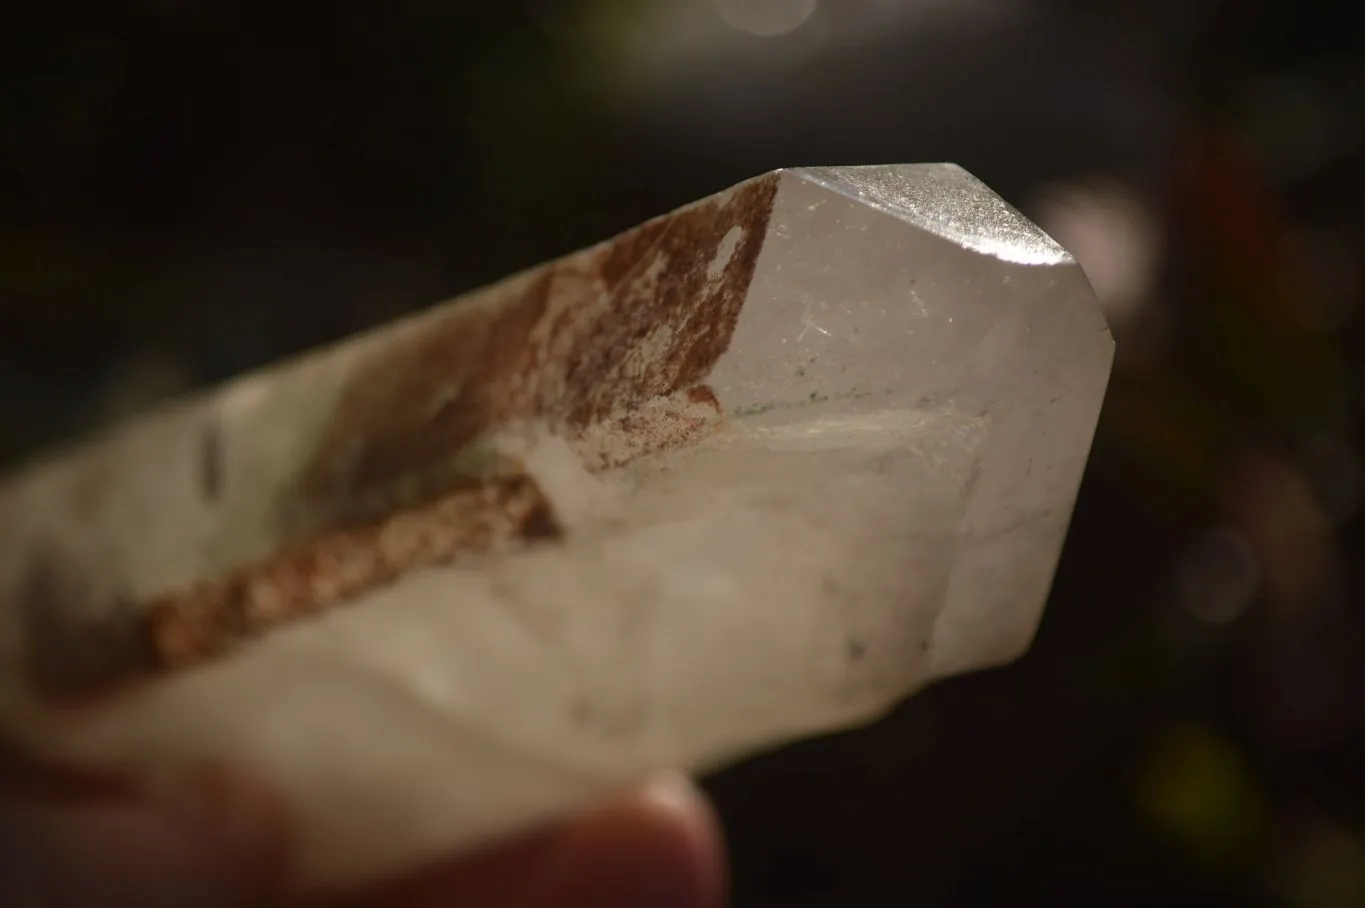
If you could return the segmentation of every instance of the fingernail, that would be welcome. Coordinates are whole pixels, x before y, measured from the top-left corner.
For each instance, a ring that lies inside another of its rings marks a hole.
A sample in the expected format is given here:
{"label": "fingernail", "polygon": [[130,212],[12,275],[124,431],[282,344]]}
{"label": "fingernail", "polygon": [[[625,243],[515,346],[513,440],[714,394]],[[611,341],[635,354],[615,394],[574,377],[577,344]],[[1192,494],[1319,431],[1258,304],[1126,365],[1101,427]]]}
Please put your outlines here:
{"label": "fingernail", "polygon": [[657,775],[649,780],[640,790],[640,797],[644,803],[683,826],[692,838],[694,847],[702,848],[713,847],[720,834],[719,821],[707,797],[688,776],[674,771]]}

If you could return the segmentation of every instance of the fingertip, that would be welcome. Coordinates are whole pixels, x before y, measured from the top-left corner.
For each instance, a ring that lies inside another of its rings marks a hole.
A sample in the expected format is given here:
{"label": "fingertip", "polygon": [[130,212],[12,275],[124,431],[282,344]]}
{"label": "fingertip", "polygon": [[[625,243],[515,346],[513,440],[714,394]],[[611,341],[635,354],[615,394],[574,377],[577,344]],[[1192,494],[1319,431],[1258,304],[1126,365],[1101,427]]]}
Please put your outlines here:
{"label": "fingertip", "polygon": [[685,832],[698,852],[717,861],[723,861],[723,833],[719,819],[709,799],[689,777],[680,773],[670,772],[657,775],[642,786],[637,796],[641,808],[655,811],[662,822],[674,824],[681,832]]}
{"label": "fingertip", "polygon": [[663,774],[619,798],[561,825],[505,841],[490,849],[437,864],[402,880],[386,882],[344,900],[329,902],[360,908],[424,908],[454,904],[469,908],[717,908],[724,903],[725,869],[720,825],[705,796],[683,775]]}
{"label": "fingertip", "polygon": [[654,777],[631,796],[588,817],[566,832],[555,851],[555,858],[547,876],[554,904],[585,908],[717,908],[724,903],[725,879],[724,851],[719,823],[706,798],[686,776],[670,773]]}

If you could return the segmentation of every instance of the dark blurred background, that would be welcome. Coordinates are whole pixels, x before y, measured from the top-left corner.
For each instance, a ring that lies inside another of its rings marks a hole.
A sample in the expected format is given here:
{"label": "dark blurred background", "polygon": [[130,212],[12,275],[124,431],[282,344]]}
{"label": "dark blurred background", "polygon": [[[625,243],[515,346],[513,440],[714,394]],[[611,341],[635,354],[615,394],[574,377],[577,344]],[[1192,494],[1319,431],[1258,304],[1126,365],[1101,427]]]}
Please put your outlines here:
{"label": "dark blurred background", "polygon": [[110,0],[101,5],[34,4],[0,31],[0,463],[198,386],[452,295],[778,165],[953,160],[971,169],[1075,251],[1103,300],[1119,346],[1115,377],[1052,601],[1034,651],[1017,666],[941,684],[871,729],[794,746],[709,780],[732,836],[736,906],[982,905],[1365,907],[1365,633],[1360,392],[1365,246],[1365,30],[1352,24],[1350,3],[1192,0],[561,0],[326,2]]}

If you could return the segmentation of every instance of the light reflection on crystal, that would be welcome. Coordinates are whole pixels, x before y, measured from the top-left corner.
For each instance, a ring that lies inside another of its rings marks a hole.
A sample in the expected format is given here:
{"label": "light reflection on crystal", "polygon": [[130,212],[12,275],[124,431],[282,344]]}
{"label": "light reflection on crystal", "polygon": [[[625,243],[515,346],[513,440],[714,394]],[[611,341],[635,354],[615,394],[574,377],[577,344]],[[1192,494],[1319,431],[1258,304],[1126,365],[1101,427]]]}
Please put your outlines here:
{"label": "light reflection on crystal", "polygon": [[1068,252],[997,195],[988,191],[973,177],[960,167],[945,165],[928,172],[907,172],[892,168],[818,167],[805,171],[828,188],[849,195],[848,185],[857,186],[856,198],[865,203],[969,249],[1017,265],[1054,265],[1072,261]]}

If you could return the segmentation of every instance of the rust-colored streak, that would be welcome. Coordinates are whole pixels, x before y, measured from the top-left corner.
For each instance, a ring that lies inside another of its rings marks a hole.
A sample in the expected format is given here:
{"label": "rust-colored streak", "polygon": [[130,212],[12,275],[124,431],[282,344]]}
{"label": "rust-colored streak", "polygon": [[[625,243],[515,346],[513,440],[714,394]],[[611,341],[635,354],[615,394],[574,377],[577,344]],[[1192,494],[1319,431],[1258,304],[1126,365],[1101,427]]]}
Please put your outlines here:
{"label": "rust-colored streak", "polygon": [[[567,396],[558,403],[569,427],[579,430],[612,414],[702,383],[729,345],[763,244],[776,183],[754,183],[724,205],[713,202],[607,247],[591,265],[607,281],[609,304],[566,358]],[[712,267],[727,240],[733,244],[723,268],[713,274]]]}
{"label": "rust-colored streak", "polygon": [[371,519],[407,502],[393,499],[396,485],[414,486],[411,493],[420,498],[443,490],[422,488],[432,473],[494,421],[507,404],[491,391],[509,386],[509,377],[527,368],[527,336],[544,316],[553,271],[547,269],[519,294],[500,301],[498,306],[452,312],[404,344],[395,344],[347,385],[343,407],[324,436],[295,500],[284,503],[285,518],[294,532],[305,533]]}
{"label": "rust-colored streak", "polygon": [[73,706],[161,673],[205,663],[272,629],[324,611],[354,597],[388,585],[409,571],[452,563],[463,556],[486,553],[510,543],[555,538],[562,532],[549,502],[531,476],[520,475],[461,488],[423,506],[402,511],[369,523],[321,534],[261,562],[240,568],[223,578],[159,598],[136,609],[118,611],[101,622],[71,624],[66,604],[79,590],[60,591],[52,586],[58,579],[39,558],[32,584],[34,613],[29,615],[29,674],[39,692],[53,701]]}
{"label": "rust-colored streak", "polygon": [[369,525],[327,533],[265,562],[241,570],[220,581],[155,602],[148,613],[148,631],[157,660],[163,668],[178,668],[203,662],[241,642],[280,625],[317,612],[388,583],[410,570],[446,564],[462,555],[485,552],[513,540],[553,536],[560,532],[548,501],[531,477],[521,476],[459,490],[421,508],[403,512]]}
{"label": "rust-colored streak", "polygon": [[[559,535],[551,504],[532,479],[506,463],[490,474],[467,456],[481,440],[517,422],[536,420],[571,443],[590,470],[619,466],[637,457],[694,445],[721,417],[720,402],[704,382],[731,340],[762,246],[777,186],[772,176],[634,229],[606,244],[557,262],[378,339],[340,392],[339,404],[298,481],[276,504],[282,548],[275,556],[127,611],[99,628],[30,627],[47,635],[30,649],[71,655],[33,666],[36,685],[57,698],[110,692],[124,681],[205,662],[280,625],[319,613],[393,581],[406,572],[494,549],[504,542]],[[216,437],[206,436],[202,487],[206,498],[222,495]],[[36,586],[48,598],[78,595],[54,584],[49,571]],[[49,609],[53,623],[69,610]]]}
{"label": "rust-colored streak", "polygon": [[691,404],[701,405],[711,408],[718,414],[721,410],[721,405],[713,390],[705,385],[698,385],[689,388],[686,394],[687,399]]}
{"label": "rust-colored streak", "polygon": [[[448,475],[453,455],[485,434],[514,421],[537,419],[571,439],[654,398],[682,392],[702,382],[729,343],[761,248],[777,184],[771,177],[749,183],[723,199],[708,201],[643,225],[598,248],[567,258],[469,305],[456,305],[446,316],[380,348],[348,384],[339,409],[294,495],[280,505],[287,534],[306,534],[377,516],[357,507],[387,509],[438,494],[442,486],[473,478]],[[722,269],[714,266],[720,252],[729,253]]]}

